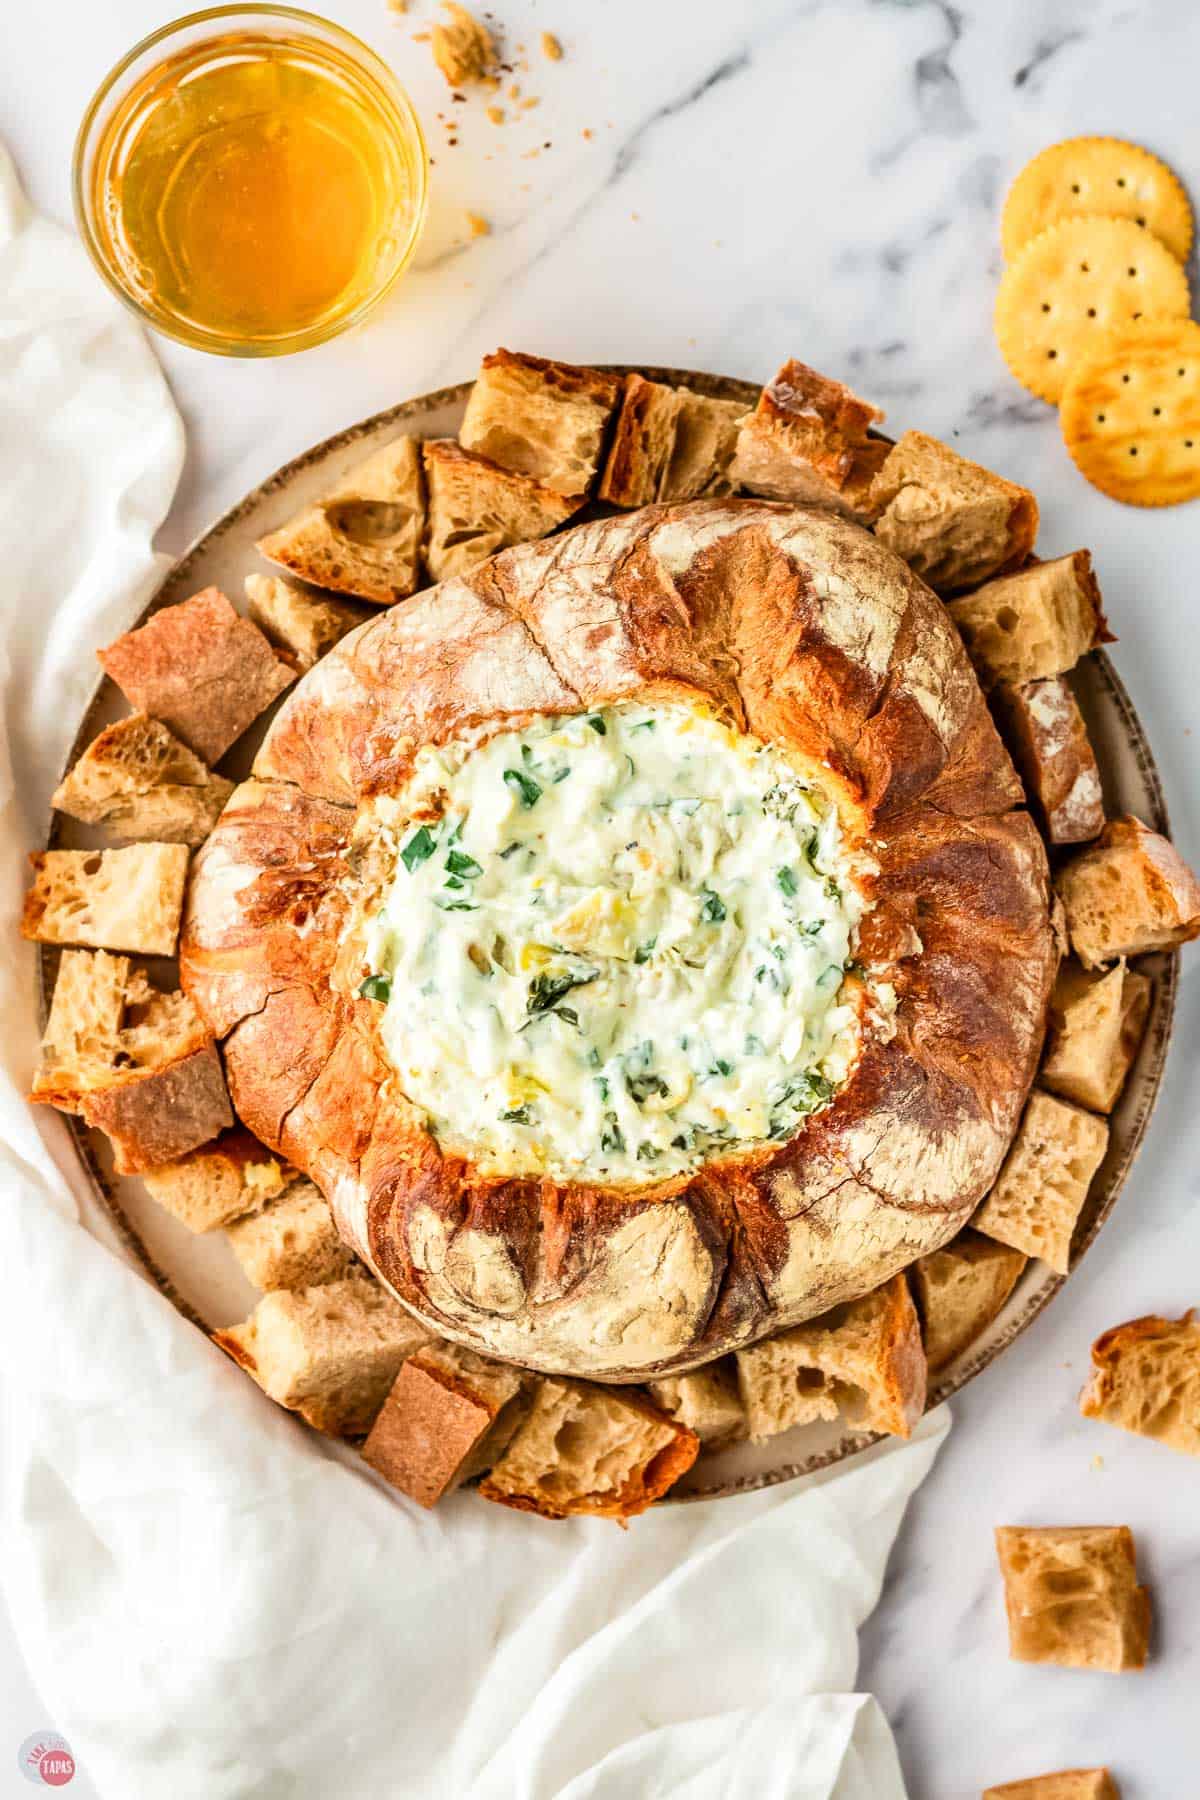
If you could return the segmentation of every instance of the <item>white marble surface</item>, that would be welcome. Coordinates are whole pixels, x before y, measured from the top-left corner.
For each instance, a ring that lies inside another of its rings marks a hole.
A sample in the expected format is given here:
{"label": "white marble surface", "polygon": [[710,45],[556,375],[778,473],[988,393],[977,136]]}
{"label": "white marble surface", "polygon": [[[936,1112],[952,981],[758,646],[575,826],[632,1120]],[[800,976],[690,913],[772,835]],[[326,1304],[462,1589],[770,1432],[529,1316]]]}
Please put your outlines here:
{"label": "white marble surface", "polygon": [[[191,461],[163,542],[175,549],[278,463],[315,439],[391,401],[470,374],[480,353],[500,343],[569,357],[683,364],[762,379],[790,352],[842,376],[887,408],[893,427],[920,424],[1037,489],[1043,503],[1043,550],[1093,547],[1119,643],[1115,659],[1153,736],[1181,846],[1200,860],[1200,804],[1192,727],[1200,665],[1200,508],[1145,514],[1114,505],[1085,487],[1062,451],[1054,415],[1009,379],[991,338],[999,202],[1010,174],[1042,144],[1083,131],[1134,136],[1162,153],[1200,190],[1200,128],[1195,101],[1200,15],[1192,0],[789,0],[507,3],[509,40],[535,49],[524,89],[542,100],[520,125],[495,129],[472,101],[454,149],[433,120],[434,211],[418,265],[382,316],[354,337],[289,362],[230,364],[164,345],[163,357],[190,431]],[[957,1427],[901,1538],[882,1605],[866,1636],[863,1681],[879,1693],[896,1727],[914,1800],[969,1800],[987,1783],[1076,1763],[1111,1762],[1126,1800],[1191,1800],[1200,1790],[1196,1707],[1200,1684],[1200,1469],[1166,1452],[1079,1419],[1074,1404],[1093,1335],[1118,1319],[1200,1303],[1200,957],[1187,960],[1170,1069],[1150,1138],[1116,1214],[1062,1299],[956,1403]],[[1133,1525],[1158,1611],[1155,1661],[1143,1676],[1103,1677],[1009,1663],[990,1531],[997,1522],[1121,1522]],[[66,218],[72,130],[97,76],[141,33],[171,16],[164,0],[70,0],[39,7],[8,0],[0,49],[0,124],[38,205]],[[428,120],[448,100],[423,44],[432,0],[397,21],[382,0],[327,0],[326,10],[389,55]],[[44,1720],[7,1639],[0,1649],[0,1778],[18,1793],[15,1746]],[[535,54],[542,28],[562,36],[568,59],[551,67]],[[490,217],[493,235],[468,243],[465,209]]]}

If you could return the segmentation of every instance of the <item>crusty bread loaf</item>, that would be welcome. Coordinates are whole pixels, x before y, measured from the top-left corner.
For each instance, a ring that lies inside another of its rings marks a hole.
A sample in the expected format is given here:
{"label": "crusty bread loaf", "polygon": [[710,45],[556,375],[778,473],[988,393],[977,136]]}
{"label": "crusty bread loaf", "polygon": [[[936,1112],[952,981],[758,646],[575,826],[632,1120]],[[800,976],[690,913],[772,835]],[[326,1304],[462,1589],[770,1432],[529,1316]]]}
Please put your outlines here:
{"label": "crusty bread loaf", "polygon": [[214,1341],[245,1369],[274,1401],[297,1412],[316,1428],[336,1436],[356,1437],[368,1433],[403,1362],[430,1340],[431,1333],[376,1283],[358,1275],[301,1290],[280,1290],[266,1293],[246,1320],[214,1334]]}
{"label": "crusty bread loaf", "polygon": [[718,1448],[747,1436],[748,1424],[738,1388],[736,1366],[730,1358],[723,1359],[691,1372],[647,1383],[651,1398],[664,1412],[693,1431],[707,1449]]}
{"label": "crusty bread loaf", "polygon": [[1119,1789],[1106,1768],[1091,1768],[1060,1771],[988,1788],[984,1793],[983,1800],[1121,1800]]}
{"label": "crusty bread loaf", "polygon": [[1025,1254],[967,1229],[945,1247],[917,1260],[911,1269],[920,1313],[929,1375],[940,1373],[974,1342],[999,1313],[1012,1292],[1026,1264]]}
{"label": "crusty bread loaf", "polygon": [[1050,1091],[1098,1112],[1110,1113],[1121,1091],[1144,1032],[1152,989],[1151,979],[1129,968],[1123,959],[1107,970],[1085,971],[1073,959],[1062,963],[1051,999],[1048,1042],[1039,1080]]}
{"label": "crusty bread loaf", "polygon": [[963,457],[939,440],[918,431],[907,431],[892,448],[872,481],[866,502],[877,535],[938,593],[953,593],[1020,565],[1033,549],[1038,525],[1038,505],[1032,493]]}
{"label": "crusty bread loaf", "polygon": [[207,764],[213,765],[295,678],[295,673],[277,654],[259,629],[238,615],[226,596],[213,586],[187,600],[161,609],[143,626],[122,636],[97,653],[102,666],[134,708],[161,721]]}
{"label": "crusty bread loaf", "polygon": [[1108,1124],[1089,1112],[1036,1088],[1031,1094],[1018,1131],[995,1184],[971,1222],[977,1230],[1030,1256],[1042,1258],[1061,1275],[1069,1273],[1072,1236],[1094,1175],[1104,1157],[1108,1139]]}
{"label": "crusty bread loaf", "polygon": [[351,631],[374,615],[370,607],[347,600],[333,599],[309,592],[280,577],[250,574],[244,582],[250,618],[278,648],[283,650],[301,673],[308,670]]}
{"label": "crusty bread loaf", "polygon": [[900,1274],[880,1288],[817,1319],[737,1352],[738,1382],[752,1440],[760,1442],[800,1424],[843,1416],[850,1425],[908,1437],[923,1411],[926,1391],[926,1365],[919,1320],[904,1277]]}
{"label": "crusty bread loaf", "polygon": [[1078,703],[1063,676],[1055,676],[1020,684],[998,683],[991,697],[999,728],[1051,844],[1082,843],[1098,836],[1104,824],[1103,792],[1097,762]]}
{"label": "crusty bread loaf", "polygon": [[657,499],[668,503],[732,492],[733,484],[731,470],[740,427],[747,413],[742,402],[713,398],[683,386],[675,390],[679,403],[671,452]]}
{"label": "crusty bread loaf", "polygon": [[790,358],[763,389],[757,406],[741,423],[731,473],[733,481],[754,494],[815,506],[864,522],[874,515],[868,497],[872,480],[883,465],[890,447],[886,441],[869,437],[869,427],[884,416],[879,409],[857,397],[849,388]]}
{"label": "crusty bread loaf", "polygon": [[[328,1202],[311,1181],[298,1181],[263,1202],[255,1198],[255,1187],[265,1165],[253,1160],[241,1170],[242,1199],[249,1193],[253,1209],[241,1205],[225,1232],[236,1258],[250,1282],[261,1290],[306,1288],[346,1277],[357,1266],[355,1256],[339,1237]],[[280,1169],[282,1179],[289,1171]]]}
{"label": "crusty bread loaf", "polygon": [[406,435],[393,440],[356,464],[314,503],[257,542],[261,555],[311,584],[386,605],[410,596],[418,586],[420,549],[425,519],[424,486],[418,440]]}
{"label": "crusty bread loaf", "polygon": [[462,446],[563,496],[581,496],[591,490],[597,475],[608,424],[622,392],[620,376],[501,349],[484,357],[470,396],[459,435]]}
{"label": "crusty bread loaf", "polygon": [[529,1414],[479,1490],[486,1498],[549,1518],[591,1514],[623,1520],[645,1510],[691,1467],[700,1448],[697,1435],[655,1408],[636,1391],[547,1377],[537,1384]]}
{"label": "crusty bread loaf", "polygon": [[1119,958],[1172,947],[1200,935],[1200,883],[1170,842],[1130,815],[1109,821],[1096,845],[1072,859],[1059,874],[1055,883],[1064,905],[1071,944],[1083,965],[1090,969]]}
{"label": "crusty bread loaf", "polygon": [[485,458],[467,451],[451,438],[424,442],[422,449],[428,494],[428,532],[424,553],[427,570],[435,582],[464,574],[503,548],[545,536],[573,513],[579,505],[578,499],[566,498],[526,476],[502,468]]}
{"label": "crusty bread loaf", "polygon": [[434,1343],[418,1351],[404,1362],[363,1446],[363,1456],[385,1479],[427,1508],[473,1476],[491,1467],[507,1448],[527,1411],[526,1392],[533,1380],[512,1367],[480,1357],[468,1349],[447,1343]]}
{"label": "crusty bread loaf", "polygon": [[42,942],[166,956],[174,954],[178,937],[189,855],[185,844],[137,844],[126,848],[97,851],[53,850],[30,856],[36,878],[25,899],[22,926],[23,936]]}
{"label": "crusty bread loaf", "polygon": [[215,774],[159,721],[138,712],[107,727],[87,748],[51,798],[54,807],[84,822],[101,824],[126,840],[199,845],[210,833],[235,784]]}
{"label": "crusty bread loaf", "polygon": [[1128,1527],[1083,1526],[1038,1528],[998,1527],[995,1536],[1005,1590],[1011,1656],[1014,1660],[1117,1672],[1144,1667],[1152,1615],[1148,1591],[1137,1584],[1134,1540]]}
{"label": "crusty bread loaf", "polygon": [[124,1016],[130,969],[129,958],[82,950],[67,950],[62,955],[30,1098],[70,1111],[78,1111],[82,1094],[110,1082],[121,1050],[121,1024]]}
{"label": "crusty bread loaf", "polygon": [[[193,1233],[208,1232],[258,1210],[283,1193],[294,1178],[294,1171],[239,1125],[193,1153],[172,1162],[148,1167],[142,1176],[153,1198]],[[316,1284],[290,1281],[266,1281],[255,1284],[266,1287]],[[260,1259],[266,1256],[265,1248],[259,1250]]]}
{"label": "crusty bread loaf", "polygon": [[1176,1321],[1150,1315],[1105,1331],[1092,1345],[1092,1375],[1079,1400],[1082,1413],[1156,1440],[1184,1453],[1200,1457],[1200,1326],[1192,1310]]}
{"label": "crusty bread loaf", "polygon": [[1097,644],[1111,640],[1088,550],[1080,550],[1047,562],[1035,563],[1011,575],[988,582],[975,591],[949,603],[949,610],[982,684],[988,689],[998,683],[1021,684],[1065,674]]}

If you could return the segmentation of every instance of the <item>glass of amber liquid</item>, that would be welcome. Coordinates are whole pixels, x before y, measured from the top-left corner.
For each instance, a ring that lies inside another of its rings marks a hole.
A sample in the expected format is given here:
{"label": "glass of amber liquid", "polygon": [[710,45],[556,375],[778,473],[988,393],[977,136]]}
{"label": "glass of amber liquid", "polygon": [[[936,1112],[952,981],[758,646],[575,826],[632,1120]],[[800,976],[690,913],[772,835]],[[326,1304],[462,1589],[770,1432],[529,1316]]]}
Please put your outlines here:
{"label": "glass of amber liquid", "polygon": [[74,179],[77,218],[85,244],[106,282],[153,327],[191,346],[228,355],[268,356],[309,348],[356,324],[392,287],[415,252],[427,196],[427,153],[413,106],[385,64],[355,37],[319,17],[277,5],[228,6],[198,12],[167,25],[136,46],[108,76],[85,114],[76,144]]}

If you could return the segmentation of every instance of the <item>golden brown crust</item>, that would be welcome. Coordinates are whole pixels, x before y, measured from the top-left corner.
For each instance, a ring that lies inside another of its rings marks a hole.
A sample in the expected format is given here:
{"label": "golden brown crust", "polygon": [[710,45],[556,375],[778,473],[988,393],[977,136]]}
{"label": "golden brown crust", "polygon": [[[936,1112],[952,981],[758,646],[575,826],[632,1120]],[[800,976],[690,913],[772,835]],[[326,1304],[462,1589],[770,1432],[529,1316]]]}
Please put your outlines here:
{"label": "golden brown crust", "polygon": [[[616,1378],[683,1369],[862,1294],[953,1235],[986,1191],[1003,1159],[1035,1068],[1055,960],[1044,849],[1027,815],[1010,812],[1021,793],[958,639],[935,597],[871,536],[835,518],[753,500],[708,500],[585,524],[551,541],[521,546],[381,617],[334,649],[299,685],[195,866],[182,949],[183,980],[220,1037],[238,1113],[327,1192],[344,1239],[440,1333],[529,1366]],[[353,879],[347,853],[355,802],[402,782],[417,746],[486,724],[502,728],[535,713],[570,712],[640,693],[706,699],[739,726],[810,757],[843,798],[846,820],[873,835],[882,872],[858,953],[889,972],[897,1000],[893,1041],[868,1040],[853,1078],[795,1139],[651,1188],[609,1189],[487,1177],[433,1143],[380,1051],[372,1006],[328,988]]]}

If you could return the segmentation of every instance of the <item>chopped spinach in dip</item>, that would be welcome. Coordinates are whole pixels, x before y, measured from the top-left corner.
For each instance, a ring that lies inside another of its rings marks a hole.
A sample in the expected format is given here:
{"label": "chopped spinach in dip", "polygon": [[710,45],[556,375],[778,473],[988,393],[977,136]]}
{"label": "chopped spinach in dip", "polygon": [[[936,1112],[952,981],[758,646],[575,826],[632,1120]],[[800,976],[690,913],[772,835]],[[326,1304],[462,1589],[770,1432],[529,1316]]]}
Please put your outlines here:
{"label": "chopped spinach in dip", "polygon": [[625,1183],[654,1181],[751,1143],[784,1139],[830,1098],[853,1060],[858,1025],[840,992],[861,907],[833,806],[778,750],[685,707],[631,704],[544,720],[479,744],[424,750],[399,804],[394,875],[368,931],[362,995],[381,1004],[383,1043],[407,1093],[446,1147],[466,1150],[484,1170]]}

